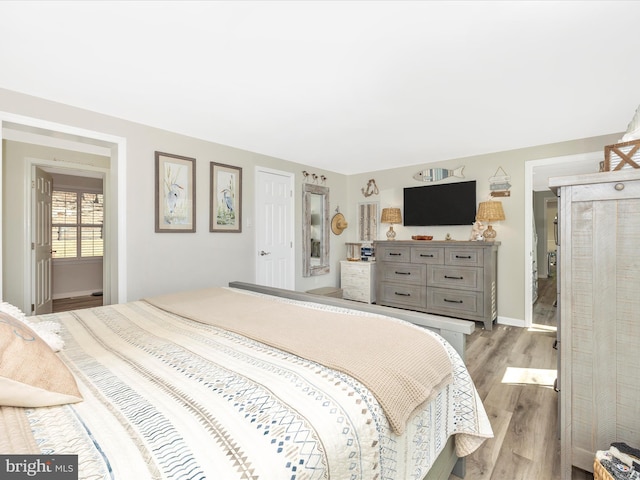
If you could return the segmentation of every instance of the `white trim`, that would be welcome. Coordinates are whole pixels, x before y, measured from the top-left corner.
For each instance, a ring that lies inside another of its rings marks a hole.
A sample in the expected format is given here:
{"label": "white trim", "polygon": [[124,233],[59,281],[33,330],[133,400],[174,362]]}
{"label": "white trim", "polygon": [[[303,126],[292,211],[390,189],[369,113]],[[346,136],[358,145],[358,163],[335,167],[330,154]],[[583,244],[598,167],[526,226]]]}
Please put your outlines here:
{"label": "white trim", "polygon": [[510,326],[521,327],[526,327],[525,323],[526,322],[521,319],[517,319],[509,317],[499,316],[498,316],[497,320],[497,324]]}
{"label": "white trim", "polygon": [[[80,175],[82,171],[90,172],[101,175],[103,184],[103,191],[106,186],[106,176],[109,168],[87,165],[71,162],[25,157],[25,192],[30,192],[32,183],[35,179],[35,167],[44,167],[51,171],[62,172],[67,169],[74,175]],[[107,265],[114,261],[111,253],[113,249],[111,244],[106,241],[104,242],[105,252],[104,257],[92,258],[53,259],[53,265],[64,263],[68,265],[72,263],[101,263],[103,267],[103,287],[104,297],[108,299],[112,298],[112,280]],[[29,255],[25,255],[24,262],[24,305],[35,304],[35,292],[36,292],[34,275],[35,269],[35,253],[32,249]],[[25,237],[29,242],[33,241],[34,235],[32,222],[33,218],[33,193],[26,196],[25,204]],[[104,232],[112,228],[113,218],[104,215]],[[82,191],[88,191],[84,188],[74,189],[69,190]]]}
{"label": "white trim", "polygon": [[[105,235],[110,235],[110,243],[115,250],[114,260],[105,264],[106,278],[110,278],[111,296],[109,303],[121,303],[127,301],[127,275],[126,214],[127,210],[126,199],[126,139],[121,137],[30,117],[15,114],[8,112],[0,111],[0,144],[3,138],[5,129],[31,132],[36,131],[39,136],[52,137],[61,134],[79,143],[106,148],[111,152],[110,168],[105,175],[105,202],[116,207],[105,213],[110,216],[110,224],[117,227],[109,231],[105,231]],[[4,160],[0,149],[0,272],[3,267],[2,246],[2,168]],[[0,275],[0,300],[2,297],[2,279]]]}
{"label": "white trim", "polygon": [[525,232],[524,230],[525,252],[524,258],[525,266],[524,270],[525,280],[525,295],[524,299],[525,303],[525,317],[523,326],[528,328],[532,325],[533,315],[532,275],[531,258],[531,253],[536,254],[536,252],[532,252],[533,206],[533,177],[535,168],[548,165],[575,162],[595,161],[602,157],[602,151],[595,151],[586,153],[528,161],[525,162],[524,192],[525,192],[524,218]]}

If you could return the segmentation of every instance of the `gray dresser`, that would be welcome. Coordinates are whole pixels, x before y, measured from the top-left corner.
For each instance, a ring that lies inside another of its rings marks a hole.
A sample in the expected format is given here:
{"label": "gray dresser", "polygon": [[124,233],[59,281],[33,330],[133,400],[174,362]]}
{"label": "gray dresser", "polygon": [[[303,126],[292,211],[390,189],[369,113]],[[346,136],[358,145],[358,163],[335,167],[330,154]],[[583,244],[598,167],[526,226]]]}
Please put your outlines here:
{"label": "gray dresser", "polygon": [[377,265],[376,280],[377,304],[483,322],[486,329],[491,330],[493,321],[497,319],[497,253],[500,242],[440,241],[410,241],[379,241],[374,244]]}
{"label": "gray dresser", "polygon": [[608,450],[612,442],[623,442],[635,447],[640,446],[640,371],[637,366],[640,346],[640,251],[638,247],[640,231],[640,170],[626,169],[620,171],[551,178],[550,185],[559,197],[559,261],[558,265],[559,297],[559,370],[561,458],[561,478],[571,478],[572,466],[593,472],[593,460],[597,450]]}

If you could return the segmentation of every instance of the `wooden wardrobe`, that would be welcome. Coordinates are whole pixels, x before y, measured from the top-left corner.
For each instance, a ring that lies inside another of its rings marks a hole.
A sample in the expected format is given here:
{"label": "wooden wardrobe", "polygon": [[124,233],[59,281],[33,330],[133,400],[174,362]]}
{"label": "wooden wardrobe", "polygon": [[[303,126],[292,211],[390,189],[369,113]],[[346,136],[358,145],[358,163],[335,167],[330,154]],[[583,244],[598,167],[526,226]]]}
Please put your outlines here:
{"label": "wooden wardrobe", "polygon": [[625,442],[632,446],[640,446],[640,170],[626,169],[620,171],[551,178],[550,186],[559,198],[559,261],[558,265],[559,309],[558,331],[561,456],[562,479],[570,479],[572,465],[591,472],[596,450],[608,450],[611,442]]}

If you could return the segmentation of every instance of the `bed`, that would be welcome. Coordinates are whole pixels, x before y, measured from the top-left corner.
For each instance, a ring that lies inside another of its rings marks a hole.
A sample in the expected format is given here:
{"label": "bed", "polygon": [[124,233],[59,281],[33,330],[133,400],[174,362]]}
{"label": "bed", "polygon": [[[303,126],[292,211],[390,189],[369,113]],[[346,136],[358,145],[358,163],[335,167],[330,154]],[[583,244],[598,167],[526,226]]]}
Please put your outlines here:
{"label": "bed", "polygon": [[[447,479],[458,458],[474,452],[492,433],[488,418],[458,351],[440,335],[401,319],[382,315],[373,307],[232,281],[231,286],[165,295],[122,304],[22,319],[3,314],[0,318],[0,401],[0,454],[78,455],[79,478],[86,479],[343,479]],[[56,354],[47,344],[36,353],[23,353],[35,343],[44,343],[45,335],[36,333],[38,325],[58,336],[62,345]],[[3,370],[12,364],[24,377],[10,378]],[[427,316],[411,318],[429,323]]]}

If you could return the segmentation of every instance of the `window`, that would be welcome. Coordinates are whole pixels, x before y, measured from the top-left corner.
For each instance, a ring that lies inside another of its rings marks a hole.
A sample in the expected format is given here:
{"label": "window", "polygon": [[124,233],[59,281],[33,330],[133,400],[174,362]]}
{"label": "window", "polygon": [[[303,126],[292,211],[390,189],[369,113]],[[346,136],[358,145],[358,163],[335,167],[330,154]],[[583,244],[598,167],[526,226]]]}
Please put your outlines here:
{"label": "window", "polygon": [[87,258],[103,256],[103,215],[104,211],[103,200],[103,194],[77,191],[62,191],[54,190],[52,201],[52,235],[53,259],[68,258]]}

